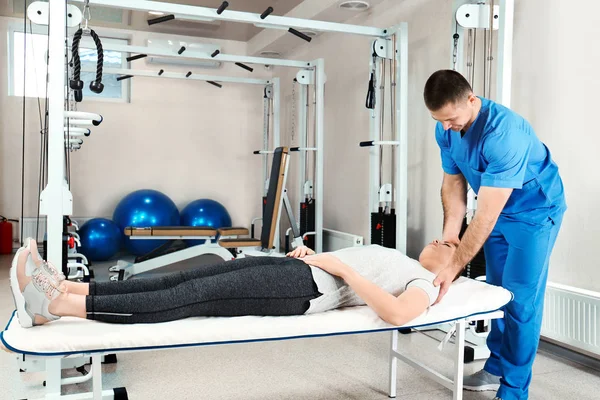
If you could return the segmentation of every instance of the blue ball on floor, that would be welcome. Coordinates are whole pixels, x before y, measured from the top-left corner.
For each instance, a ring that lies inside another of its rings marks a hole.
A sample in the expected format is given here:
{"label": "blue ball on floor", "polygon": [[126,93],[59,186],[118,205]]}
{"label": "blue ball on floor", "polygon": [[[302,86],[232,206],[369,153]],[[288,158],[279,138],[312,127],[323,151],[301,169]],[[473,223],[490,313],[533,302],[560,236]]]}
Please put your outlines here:
{"label": "blue ball on floor", "polygon": [[[113,219],[121,229],[122,231],[127,227],[179,226],[180,219],[180,215],[176,205],[168,196],[158,191],[149,189],[144,189],[130,193],[121,200],[115,209],[113,215]],[[132,240],[130,237],[126,237],[125,244],[129,252],[137,256],[144,255],[166,243],[166,240],[150,240],[136,239]]]}
{"label": "blue ball on floor", "polygon": [[[208,199],[198,199],[188,204],[181,212],[181,226],[195,226],[210,227],[216,229],[230,227],[232,226],[231,218],[226,208],[220,203],[214,200]],[[185,241],[188,246],[192,246],[201,244],[205,241],[199,240],[187,240]]]}
{"label": "blue ball on floor", "polygon": [[94,218],[84,223],[80,228],[79,232],[81,243],[79,251],[92,261],[106,261],[112,258],[120,249],[123,243],[124,235],[118,225],[111,220],[104,218]]}

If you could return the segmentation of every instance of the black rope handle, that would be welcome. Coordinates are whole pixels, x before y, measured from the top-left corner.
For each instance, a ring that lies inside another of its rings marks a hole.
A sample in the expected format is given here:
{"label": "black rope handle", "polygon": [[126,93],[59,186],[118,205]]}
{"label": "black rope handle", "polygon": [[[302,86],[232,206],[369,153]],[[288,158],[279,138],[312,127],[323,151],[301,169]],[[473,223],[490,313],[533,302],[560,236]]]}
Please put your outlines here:
{"label": "black rope handle", "polygon": [[101,83],[102,79],[103,69],[103,61],[104,57],[103,52],[103,47],[101,41],[99,37],[94,30],[91,30],[90,33],[95,43],[97,51],[97,63],[96,78],[96,82]]}
{"label": "black rope handle", "polygon": [[[83,98],[83,82],[81,79],[81,62],[79,54],[79,47],[83,34],[83,29],[81,28],[74,34],[72,46],[72,52],[73,78],[70,82],[70,87],[74,92],[76,102],[81,102]],[[102,83],[103,67],[103,63],[104,57],[102,43],[100,38],[95,31],[90,29],[90,34],[95,43],[97,54],[96,76],[94,81],[90,82],[90,90],[95,93],[99,94],[103,92],[104,86]]]}

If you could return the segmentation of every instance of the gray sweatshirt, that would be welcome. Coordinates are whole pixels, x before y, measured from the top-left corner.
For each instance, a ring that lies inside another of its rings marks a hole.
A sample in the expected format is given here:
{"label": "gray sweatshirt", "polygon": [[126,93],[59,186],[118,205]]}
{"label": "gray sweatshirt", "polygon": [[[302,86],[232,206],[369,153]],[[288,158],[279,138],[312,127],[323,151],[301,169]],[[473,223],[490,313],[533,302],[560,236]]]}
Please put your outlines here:
{"label": "gray sweatshirt", "polygon": [[[368,245],[347,248],[329,253],[351,267],[362,276],[393,295],[398,296],[411,286],[418,286],[427,292],[430,298],[430,306],[437,299],[438,288],[433,288],[433,281],[436,275],[427,270],[416,261],[408,257],[397,250],[387,248],[377,245]],[[313,278],[322,296],[312,300],[306,314],[321,312],[342,307],[365,305],[365,303],[341,278],[333,276],[319,268],[311,266]]]}

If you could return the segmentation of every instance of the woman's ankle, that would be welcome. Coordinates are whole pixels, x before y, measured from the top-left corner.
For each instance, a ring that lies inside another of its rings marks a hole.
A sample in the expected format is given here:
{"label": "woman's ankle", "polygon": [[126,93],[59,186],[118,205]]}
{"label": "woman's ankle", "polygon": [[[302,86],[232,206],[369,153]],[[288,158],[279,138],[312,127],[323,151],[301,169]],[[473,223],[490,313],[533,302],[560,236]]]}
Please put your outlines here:
{"label": "woman's ankle", "polygon": [[51,302],[48,307],[48,311],[55,316],[64,317],[73,317],[86,318],[86,296],[72,293],[63,292],[53,300]]}
{"label": "woman's ankle", "polygon": [[62,293],[58,295],[55,299],[52,300],[48,306],[48,312],[53,315],[62,317],[67,315],[65,312],[67,308],[65,304],[68,304],[68,296],[70,295],[67,291],[62,291],[62,287],[61,289]]}
{"label": "woman's ankle", "polygon": [[61,282],[60,288],[63,292],[76,294],[81,295],[85,295],[83,296],[89,295],[89,283],[81,283],[73,282],[65,280],[65,281]]}

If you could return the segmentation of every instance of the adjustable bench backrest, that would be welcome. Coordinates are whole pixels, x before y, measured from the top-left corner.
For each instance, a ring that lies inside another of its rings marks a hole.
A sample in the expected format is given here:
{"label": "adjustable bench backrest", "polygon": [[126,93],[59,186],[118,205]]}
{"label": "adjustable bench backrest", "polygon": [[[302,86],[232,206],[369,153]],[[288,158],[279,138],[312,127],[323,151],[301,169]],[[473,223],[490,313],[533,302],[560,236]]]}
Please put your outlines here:
{"label": "adjustable bench backrest", "polygon": [[263,218],[263,224],[261,232],[261,247],[269,250],[273,248],[275,236],[281,213],[283,198],[283,193],[285,189],[288,159],[289,155],[289,151],[287,147],[279,147],[275,149],[272,164],[265,208]]}

